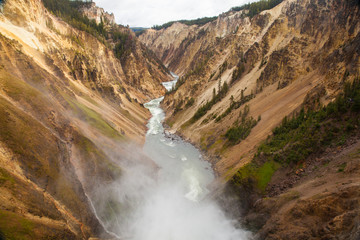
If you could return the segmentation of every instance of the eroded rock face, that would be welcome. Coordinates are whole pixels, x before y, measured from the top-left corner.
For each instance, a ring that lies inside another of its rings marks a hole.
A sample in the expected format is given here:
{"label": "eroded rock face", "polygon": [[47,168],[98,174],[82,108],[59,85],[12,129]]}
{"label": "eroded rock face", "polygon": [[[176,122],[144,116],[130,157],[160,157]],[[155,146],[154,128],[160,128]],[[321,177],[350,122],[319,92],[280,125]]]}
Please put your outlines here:
{"label": "eroded rock face", "polygon": [[[256,146],[270,134],[272,129],[285,117],[298,109],[308,94],[315,88],[321,88],[323,93],[319,98],[324,105],[333,100],[342,87],[344,78],[352,81],[359,73],[359,5],[357,1],[301,1],[285,0],[273,9],[267,10],[251,18],[246,17],[244,12],[230,12],[222,14],[217,20],[202,26],[187,26],[177,22],[168,28],[157,31],[152,29],[139,36],[140,40],[157,54],[171,70],[183,77],[183,84],[174,92],[165,97],[164,106],[167,110],[167,120],[173,131],[177,131],[209,153],[220,176],[232,173],[231,169],[236,169],[250,160]],[[247,103],[250,107],[250,114],[255,120],[261,115],[261,120],[246,140],[233,147],[223,147],[226,141],[223,137],[227,130],[235,124],[244,106],[234,109],[220,121],[216,121],[217,117],[223,114],[233,101],[240,101],[242,95],[248,96],[252,94],[256,97]],[[203,117],[191,124],[186,124],[201,106],[212,100],[214,88],[218,92],[220,82],[230,85],[229,91],[223,99],[215,104]],[[186,104],[192,97],[195,101],[191,106]]]}
{"label": "eroded rock face", "polygon": [[[207,153],[220,178],[228,179],[241,167],[250,161],[257,152],[257,148],[272,132],[285,116],[290,116],[303,106],[308,110],[331,102],[342,89],[345,81],[351,81],[357,77],[360,71],[359,64],[360,6],[358,1],[286,0],[274,8],[263,12],[252,18],[244,17],[241,12],[231,12],[221,15],[217,20],[202,26],[187,26],[177,23],[168,28],[157,31],[149,30],[140,37],[141,41],[153,50],[167,65],[171,70],[182,76],[181,85],[173,92],[165,97],[163,104],[167,111],[167,122],[172,131],[177,131]],[[298,171],[282,168],[269,184],[266,190],[266,197],[262,198],[264,193],[252,188],[253,182],[243,182],[229,192],[235,193],[234,201],[226,205],[230,214],[238,213],[248,228],[256,232],[259,239],[359,239],[359,178],[357,149],[354,149],[355,159],[350,155],[342,160],[334,160],[326,167],[321,164],[316,169],[312,163]],[[233,126],[239,124],[241,117],[245,110],[245,104],[250,107],[249,115],[260,120],[246,139],[231,147],[225,137],[226,131]],[[229,92],[202,115],[198,120],[191,120],[197,111],[211,101],[225,81],[229,86]],[[246,96],[256,95],[237,109],[226,110],[235,102],[239,102]],[[352,170],[345,173],[339,172],[339,167],[345,161]],[[332,149],[337,153],[342,150]]]}
{"label": "eroded rock face", "polygon": [[[147,130],[145,125],[149,116],[148,112],[141,104],[153,98],[161,96],[165,90],[160,82],[169,80],[168,72],[154,56],[138,41],[130,30],[120,26],[114,26],[124,33],[128,33],[129,55],[119,61],[112,50],[114,43],[109,42],[105,45],[95,37],[72,27],[47,11],[40,0],[7,0],[0,18],[0,188],[0,237],[15,239],[87,239],[91,237],[99,237],[110,238],[95,215],[90,201],[98,187],[115,180],[122,174],[121,162],[129,159],[133,153],[124,146],[131,142],[135,145],[130,148],[139,150]],[[140,159],[151,168],[155,165],[142,155]]]}
{"label": "eroded rock face", "polygon": [[[237,216],[235,210],[228,213],[235,217],[256,234],[254,239],[358,239],[360,231],[360,221],[359,217],[360,205],[359,185],[360,179],[360,143],[358,135],[350,140],[345,146],[331,148],[314,158],[309,157],[302,163],[301,168],[291,167],[283,167],[274,174],[265,192],[259,191],[250,180],[240,182],[232,180],[227,186],[227,195],[235,198],[238,203],[246,207]],[[226,205],[228,210],[235,206]]]}
{"label": "eroded rock face", "polygon": [[90,20],[95,20],[96,23],[99,24],[102,22],[106,24],[112,25],[115,24],[115,17],[113,13],[109,13],[104,10],[104,9],[97,6],[95,2],[93,2],[84,6],[81,10]]}
{"label": "eroded rock face", "polygon": [[[360,237],[359,198],[359,186],[344,187],[334,192],[324,193],[319,194],[308,199],[298,200],[295,204],[288,208],[281,206],[281,208],[276,207],[279,200],[274,201],[270,200],[273,204],[263,203],[259,203],[257,209],[261,212],[269,210],[271,217],[267,220],[265,225],[258,234],[259,239],[347,239],[357,239]],[[284,212],[280,214],[274,213],[280,209]],[[263,200],[265,203],[267,200]]]}

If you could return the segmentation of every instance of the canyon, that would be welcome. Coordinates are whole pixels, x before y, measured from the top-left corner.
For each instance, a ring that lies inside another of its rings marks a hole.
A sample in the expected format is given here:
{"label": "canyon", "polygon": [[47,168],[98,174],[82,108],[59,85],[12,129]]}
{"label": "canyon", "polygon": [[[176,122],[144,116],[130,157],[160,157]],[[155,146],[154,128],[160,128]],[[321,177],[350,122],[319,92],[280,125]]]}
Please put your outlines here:
{"label": "canyon", "polygon": [[[351,9],[357,5],[356,1],[343,4],[339,1],[284,1],[273,9],[264,11],[252,18],[245,17],[243,11],[238,12],[230,11],[219,16],[217,20],[201,26],[188,26],[180,23],[176,23],[165,29],[159,31],[151,29],[138,38],[152,49],[170,70],[184,77],[184,83],[164,101],[168,113],[167,122],[173,131],[178,131],[186,138],[207,150],[216,157],[221,151],[222,158],[214,162],[217,171],[221,177],[231,172],[231,168],[238,168],[248,162],[254,152],[250,151],[270,134],[272,129],[280,123],[284,117],[289,115],[299,108],[307,96],[318,94],[324,104],[334,100],[341,87],[344,75],[349,73],[354,79],[359,69],[358,47],[359,27],[358,20],[358,9]],[[220,121],[212,121],[230,106],[232,96],[234,101],[239,101],[242,95],[247,96],[252,94],[256,96],[249,103],[251,116],[257,118],[261,115],[261,120],[245,141],[233,147],[222,149],[223,143],[220,137],[236,120],[241,108],[236,109]],[[183,124],[193,116],[197,109],[212,98],[214,87],[217,92],[220,83],[227,82],[230,87],[229,92],[195,123],[185,127]],[[185,107],[186,102],[193,96],[197,96],[192,107]],[[235,77],[234,72],[240,68],[242,73]],[[345,61],[344,59],[348,52],[351,56]],[[176,107],[183,109],[174,114]]]}
{"label": "canyon", "polygon": [[[213,239],[360,239],[360,141],[358,103],[360,63],[360,2],[356,0],[283,0],[252,15],[252,5],[233,9],[203,23],[193,24],[179,21],[166,26],[143,31],[137,38],[130,28],[115,24],[114,15],[90,3],[81,4],[77,11],[85,18],[67,18],[66,12],[50,10],[60,6],[49,0],[7,0],[3,5],[0,18],[0,239],[167,239],[198,239],[205,236]],[[308,136],[298,129],[316,129]],[[329,145],[322,144],[329,131]],[[173,72],[181,77],[172,82]],[[302,142],[309,143],[304,154]],[[321,144],[311,139],[311,135],[320,139]],[[202,221],[204,228],[193,230]],[[194,211],[194,218],[190,218],[187,211]],[[287,140],[279,149],[276,143]],[[328,112],[335,107],[337,115]],[[199,191],[204,200],[197,199]],[[288,138],[296,130],[294,139]],[[67,0],[58,2],[71,5]]]}
{"label": "canyon", "polygon": [[[229,212],[245,225],[257,233],[256,237],[260,239],[359,239],[358,207],[348,207],[337,212],[339,202],[358,202],[359,179],[358,137],[322,150],[318,144],[311,150],[296,143],[293,148],[290,142],[284,142],[283,147],[270,150],[280,139],[271,141],[277,126],[287,124],[287,119],[296,118],[302,112],[311,112],[336,101],[337,97],[343,90],[345,81],[354,81],[359,75],[359,1],[298,1],[283,1],[273,8],[250,17],[248,9],[223,13],[216,20],[200,25],[189,25],[178,22],[162,28],[148,30],[138,38],[159,57],[170,70],[182,76],[174,90],[166,96],[163,105],[167,114],[165,122],[169,127],[169,131],[180,135],[202,149],[212,164],[220,182],[226,183],[225,191],[231,195],[235,193],[236,201],[227,205]],[[345,174],[340,166],[354,166]],[[312,141],[310,136],[304,139],[305,144]],[[349,222],[345,223],[345,216],[351,216]],[[293,149],[286,153],[287,148]],[[280,157],[284,160],[274,160]]]}
{"label": "canyon", "polygon": [[[135,37],[129,28],[118,26],[119,30],[128,34],[132,49],[126,59],[117,59],[109,46],[99,38],[73,27],[48,11],[41,1],[33,0],[29,1],[15,0],[5,3],[0,19],[0,74],[1,122],[0,126],[1,149],[0,154],[1,178],[0,210],[1,220],[1,232],[5,232],[6,239],[40,239],[45,236],[58,239],[87,239],[92,236],[100,236],[106,233],[94,213],[92,204],[89,197],[101,185],[119,178],[122,170],[117,161],[130,158],[135,150],[141,156],[141,146],[145,141],[146,123],[150,115],[141,104],[162,95],[166,92],[160,82],[172,79],[170,74]],[[145,161],[151,170],[154,165],[151,161]],[[131,150],[127,145],[134,145]]]}

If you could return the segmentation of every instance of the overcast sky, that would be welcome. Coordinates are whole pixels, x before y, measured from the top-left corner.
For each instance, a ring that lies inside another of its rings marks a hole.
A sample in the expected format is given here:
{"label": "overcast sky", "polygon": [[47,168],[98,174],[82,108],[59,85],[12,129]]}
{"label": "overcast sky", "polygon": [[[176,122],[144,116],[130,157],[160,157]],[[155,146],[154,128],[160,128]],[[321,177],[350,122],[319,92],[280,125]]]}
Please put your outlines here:
{"label": "overcast sky", "polygon": [[131,27],[151,27],[154,25],[160,25],[169,21],[185,19],[195,19],[201,17],[209,17],[216,16],[227,11],[232,7],[242,5],[249,2],[253,2],[255,0],[175,0],[95,0],[98,6],[103,7],[106,11],[115,13],[116,23],[124,25],[128,25]]}

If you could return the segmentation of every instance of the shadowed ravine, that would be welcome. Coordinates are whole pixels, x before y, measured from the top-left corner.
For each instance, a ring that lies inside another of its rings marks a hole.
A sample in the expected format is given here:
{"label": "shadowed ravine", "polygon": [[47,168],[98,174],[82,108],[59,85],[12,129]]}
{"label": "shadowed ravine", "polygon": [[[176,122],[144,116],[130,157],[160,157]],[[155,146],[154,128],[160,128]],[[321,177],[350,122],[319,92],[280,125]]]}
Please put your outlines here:
{"label": "shadowed ravine", "polygon": [[[165,115],[160,106],[163,96],[144,104],[150,110],[152,117],[148,123],[148,130],[144,147],[144,153],[157,164],[158,168],[155,175],[143,166],[133,166],[129,168],[119,181],[110,186],[107,194],[112,195],[112,201],[118,202],[123,210],[116,217],[112,217],[112,224],[108,215],[105,220],[105,224],[122,239],[147,240],[197,240],[201,239],[214,240],[246,240],[250,234],[244,230],[236,229],[232,220],[226,218],[220,207],[212,200],[206,197],[209,193],[207,187],[214,179],[214,175],[209,163],[203,160],[199,151],[192,145],[184,141],[179,136],[166,134],[162,125]],[[173,82],[163,83],[167,90],[171,89],[177,78]]]}

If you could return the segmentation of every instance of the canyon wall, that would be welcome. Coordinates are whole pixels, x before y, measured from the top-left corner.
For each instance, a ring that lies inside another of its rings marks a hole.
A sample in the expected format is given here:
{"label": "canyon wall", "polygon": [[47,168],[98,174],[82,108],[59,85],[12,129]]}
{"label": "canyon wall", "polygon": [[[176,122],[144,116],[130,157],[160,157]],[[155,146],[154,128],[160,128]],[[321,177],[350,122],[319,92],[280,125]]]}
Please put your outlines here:
{"label": "canyon wall", "polygon": [[[127,40],[131,48],[126,58],[117,59],[113,51],[114,43],[110,42],[73,27],[51,14],[39,0],[7,0],[0,16],[0,188],[0,237],[12,239],[87,239],[91,237],[112,237],[105,230],[94,212],[92,198],[93,192],[104,184],[116,180],[124,170],[121,165],[124,161],[131,161],[135,150],[141,157],[141,147],[147,130],[145,125],[150,114],[141,104],[166,92],[160,82],[170,80],[170,75],[157,58],[137,40],[130,30],[122,26],[110,25],[129,36]],[[142,157],[143,163],[152,168],[154,164]]]}
{"label": "canyon wall", "polygon": [[[167,110],[167,123],[173,131],[177,131],[185,137],[210,154],[216,170],[220,176],[230,176],[240,167],[249,162],[261,141],[265,140],[273,128],[279,124],[283,118],[299,110],[305,99],[316,95],[323,104],[333,101],[338,92],[342,90],[344,80],[354,79],[359,73],[359,6],[357,1],[312,1],[308,0],[296,1],[286,0],[270,10],[266,10],[251,18],[247,16],[247,10],[223,13],[214,21],[201,26],[176,23],[165,29],[158,30],[150,29],[138,38],[159,57],[170,70],[182,76],[182,85],[164,99],[164,106]],[[246,104],[250,107],[250,115],[255,119],[262,118],[245,140],[233,146],[224,147],[226,141],[224,134],[238,119],[239,113],[244,110]],[[225,81],[229,87],[227,93],[196,121],[190,120],[198,110],[211,100]],[[228,113],[224,113],[233,102],[241,102],[241,106]],[[242,99],[250,96],[244,105]],[[221,119],[216,119],[222,115]]]}
{"label": "canyon wall", "polygon": [[[255,233],[255,239],[360,239],[359,207],[360,139],[358,112],[351,110],[356,97],[346,95],[349,90],[360,93],[358,85],[360,72],[359,54],[360,44],[360,1],[320,0],[285,0],[277,6],[250,17],[248,9],[223,13],[216,20],[201,26],[176,23],[160,30],[149,29],[138,38],[154,52],[170,70],[180,75],[179,83],[164,99],[163,106],[166,110],[166,122],[171,132],[176,132],[195,144],[207,154],[222,184],[215,185],[215,194],[229,214]],[[331,111],[342,107],[341,112]]]}

